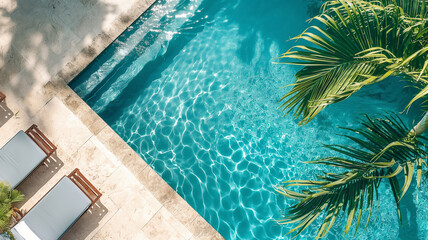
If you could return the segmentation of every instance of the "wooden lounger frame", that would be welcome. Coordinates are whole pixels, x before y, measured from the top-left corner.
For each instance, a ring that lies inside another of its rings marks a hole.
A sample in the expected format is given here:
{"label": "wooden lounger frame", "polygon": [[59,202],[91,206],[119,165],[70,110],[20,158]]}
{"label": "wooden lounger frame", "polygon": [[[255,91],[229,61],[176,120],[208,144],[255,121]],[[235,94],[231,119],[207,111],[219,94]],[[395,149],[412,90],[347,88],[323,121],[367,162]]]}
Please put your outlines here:
{"label": "wooden lounger frame", "polygon": [[37,125],[33,124],[25,133],[44,151],[47,156],[46,159],[48,158],[56,151],[57,147],[41,132]]}
{"label": "wooden lounger frame", "polygon": [[87,178],[85,178],[78,168],[75,168],[68,176],[68,178],[75,183],[86,196],[91,200],[92,204],[91,206],[93,206],[99,199],[102,195],[98,190],[98,189],[93,186],[93,184],[91,184]]}
{"label": "wooden lounger frame", "polygon": [[0,92],[0,102],[4,101],[6,97],[4,93]]}

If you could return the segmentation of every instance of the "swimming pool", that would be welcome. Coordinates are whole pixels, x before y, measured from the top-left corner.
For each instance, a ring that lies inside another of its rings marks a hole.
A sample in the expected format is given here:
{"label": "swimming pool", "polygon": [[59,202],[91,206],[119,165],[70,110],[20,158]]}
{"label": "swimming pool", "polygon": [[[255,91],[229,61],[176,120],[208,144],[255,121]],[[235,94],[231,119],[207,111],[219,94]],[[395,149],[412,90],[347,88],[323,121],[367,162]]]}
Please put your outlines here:
{"label": "swimming pool", "polygon": [[[288,206],[283,197],[274,193],[272,186],[289,179],[306,178],[322,168],[306,165],[300,162],[328,154],[319,143],[347,143],[344,139],[331,133],[338,132],[335,126],[356,127],[358,113],[381,113],[385,111],[400,112],[408,101],[397,82],[389,80],[374,87],[369,87],[343,102],[327,108],[310,123],[300,128],[291,116],[282,117],[277,101],[288,90],[281,87],[294,81],[294,73],[299,69],[291,66],[273,64],[272,60],[296,43],[287,40],[304,30],[312,2],[308,0],[232,0],[159,0],[70,83],[71,87],[166,181],[202,216],[227,239],[291,239],[286,234],[292,226],[280,226],[273,221],[281,217],[281,210]],[[380,200],[386,208],[381,208],[377,220],[373,219],[365,232],[359,235],[357,239],[427,239],[428,227],[416,224],[427,222],[428,209],[424,208],[428,194],[423,188],[419,194],[419,205],[414,204],[411,196],[403,202],[403,209],[406,228],[399,229],[391,195],[382,195]],[[336,225],[328,235],[327,239],[342,239],[342,226]],[[297,239],[315,238],[316,223]],[[382,185],[380,193],[390,191]],[[407,122],[417,118],[412,115]]]}

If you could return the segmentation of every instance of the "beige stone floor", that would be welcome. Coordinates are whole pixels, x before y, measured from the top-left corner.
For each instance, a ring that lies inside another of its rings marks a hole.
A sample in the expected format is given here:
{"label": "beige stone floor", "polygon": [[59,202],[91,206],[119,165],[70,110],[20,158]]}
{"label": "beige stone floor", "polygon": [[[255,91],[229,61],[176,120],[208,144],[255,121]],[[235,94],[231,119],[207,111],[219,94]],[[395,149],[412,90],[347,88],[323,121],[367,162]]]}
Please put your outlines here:
{"label": "beige stone floor", "polygon": [[146,164],[131,148],[66,85],[130,24],[156,0],[0,0],[0,90],[7,95],[6,103],[0,103],[0,146],[4,145],[17,131],[26,129],[35,122],[40,128],[58,148],[58,152],[18,187],[26,196],[26,200],[18,206],[25,211],[29,209],[62,177],[77,167],[103,194],[97,205],[85,214],[67,233],[62,239],[223,239],[220,235]]}

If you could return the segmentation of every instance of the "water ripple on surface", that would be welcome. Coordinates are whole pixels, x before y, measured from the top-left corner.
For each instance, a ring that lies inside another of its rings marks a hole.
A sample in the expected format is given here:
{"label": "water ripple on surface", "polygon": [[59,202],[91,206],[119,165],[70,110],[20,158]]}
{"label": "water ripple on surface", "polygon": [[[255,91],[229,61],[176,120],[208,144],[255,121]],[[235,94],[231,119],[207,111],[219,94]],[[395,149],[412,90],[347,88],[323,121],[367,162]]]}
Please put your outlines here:
{"label": "water ripple on surface", "polygon": [[[397,98],[384,98],[381,93],[386,91],[388,96],[400,96],[395,87],[389,83],[365,90],[344,102],[328,108],[306,126],[298,128],[296,120],[289,116],[283,118],[277,108],[277,100],[286,92],[279,87],[294,81],[293,75],[299,69],[291,66],[274,65],[270,61],[294,43],[283,41],[305,29],[306,10],[304,1],[269,1],[261,3],[257,1],[196,1],[189,1],[189,6],[178,5],[182,9],[164,17],[155,17],[161,21],[175,18],[182,19],[194,17],[195,21],[183,25],[152,40],[161,48],[148,54],[147,58],[160,64],[152,68],[139,67],[137,72],[120,70],[117,79],[126,79],[127,89],[113,87],[112,91],[119,91],[120,100],[101,97],[104,93],[90,95],[89,104],[103,110],[100,114],[125,141],[137,152],[193,207],[216,229],[227,239],[289,239],[285,234],[291,226],[278,226],[274,220],[281,217],[280,210],[291,204],[273,192],[273,186],[285,180],[306,178],[325,169],[318,166],[308,166],[301,162],[328,154],[319,143],[347,143],[341,138],[332,134],[336,126],[353,127],[356,123],[356,115],[361,112],[376,113],[386,110],[401,111],[405,101],[397,103]],[[358,239],[396,239],[399,234],[394,211],[380,211],[379,216]],[[332,229],[327,239],[343,239],[341,224]],[[287,11],[281,14],[261,15],[255,11],[260,8],[261,12],[278,8]],[[314,238],[315,227],[309,227],[298,239]],[[381,201],[388,206],[394,206],[391,198],[381,195]],[[135,51],[149,48],[151,42],[142,41]],[[148,27],[140,31],[158,31],[158,23],[152,28]],[[422,238],[428,234],[426,228],[418,232]],[[426,218],[418,214],[417,221],[425,222]],[[156,5],[149,14],[156,16]],[[134,24],[132,31],[138,32],[138,24]],[[424,191],[419,199],[428,199]],[[381,186],[381,192],[389,191],[385,186]],[[121,50],[109,49],[104,54]],[[426,213],[428,209],[421,207],[420,212]],[[247,17],[255,15],[258,21]],[[293,21],[287,20],[290,16],[294,17]],[[125,37],[116,41],[127,41]]]}

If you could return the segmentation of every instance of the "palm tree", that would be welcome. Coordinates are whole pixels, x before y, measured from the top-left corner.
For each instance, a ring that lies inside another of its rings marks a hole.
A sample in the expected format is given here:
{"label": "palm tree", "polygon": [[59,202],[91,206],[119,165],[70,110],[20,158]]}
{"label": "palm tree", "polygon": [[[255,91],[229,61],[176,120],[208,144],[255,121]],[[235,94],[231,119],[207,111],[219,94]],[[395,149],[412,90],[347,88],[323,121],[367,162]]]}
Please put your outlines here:
{"label": "palm tree", "polygon": [[425,96],[428,92],[427,54],[428,50],[428,38],[426,24],[427,7],[424,0],[385,0],[379,1],[343,0],[325,2],[323,14],[314,18],[321,26],[312,26],[294,39],[301,40],[307,44],[295,46],[280,57],[285,63],[305,66],[296,75],[296,82],[292,84],[293,89],[281,99],[282,103],[281,108],[289,113],[293,110],[296,117],[302,117],[300,124],[307,123],[328,105],[344,100],[363,87],[383,80],[390,76],[398,75],[407,80],[414,86],[422,89],[408,105]]}
{"label": "palm tree", "polygon": [[[301,40],[307,44],[294,47],[281,56],[285,63],[305,66],[296,75],[297,80],[292,86],[292,90],[283,97],[281,107],[289,113],[293,111],[296,118],[301,117],[300,124],[306,124],[328,105],[344,100],[363,87],[383,80],[391,76],[397,76],[408,81],[410,85],[421,89],[409,103],[408,107],[420,98],[427,102],[428,88],[427,58],[428,46],[427,10],[425,0],[380,0],[376,1],[348,0],[335,0],[324,3],[322,15],[313,18],[319,22],[318,26],[312,26],[294,39]],[[411,184],[414,171],[417,173],[417,186],[419,187],[423,170],[427,165],[426,161],[428,155],[422,142],[426,139],[420,135],[428,128],[428,112],[414,128],[406,126],[397,116],[386,115],[381,118],[366,117],[361,123],[362,129],[346,129],[355,134],[346,136],[358,146],[328,145],[324,146],[346,157],[329,157],[316,160],[308,163],[331,166],[342,170],[318,176],[316,180],[297,180],[287,181],[277,188],[278,192],[289,198],[299,200],[297,204],[291,206],[279,222],[285,224],[297,223],[297,226],[290,231],[299,234],[317,218],[323,215],[324,219],[318,231],[318,237],[324,237],[333,225],[338,216],[343,212],[346,218],[345,234],[349,232],[355,218],[357,230],[364,210],[369,210],[366,226],[369,222],[375,200],[377,206],[378,187],[382,180],[388,180],[395,200],[400,221],[401,217],[399,203]],[[398,176],[404,175],[404,181],[400,184]],[[298,191],[290,189],[297,187]]]}
{"label": "palm tree", "polygon": [[[295,180],[287,181],[276,189],[281,195],[300,201],[291,207],[287,213],[279,222],[283,224],[298,223],[298,225],[289,232],[291,233],[297,230],[297,236],[319,216],[324,216],[324,221],[320,227],[317,237],[324,237],[328,232],[341,212],[345,212],[346,221],[345,234],[349,231],[356,217],[356,229],[358,229],[363,211],[369,209],[366,226],[369,221],[375,201],[378,197],[378,186],[383,179],[388,180],[396,203],[398,216],[401,222],[401,217],[399,203],[408,189],[413,179],[413,173],[416,168],[417,175],[417,185],[419,189],[423,166],[427,166],[428,153],[424,150],[425,146],[421,140],[427,140],[423,137],[416,135],[396,116],[387,115],[382,118],[373,118],[366,116],[360,129],[345,129],[357,135],[357,137],[350,135],[345,136],[355,143],[359,147],[353,147],[341,145],[324,145],[328,148],[346,157],[329,157],[316,160],[307,163],[324,165],[344,169],[342,173],[332,172],[317,176],[317,180]],[[299,192],[289,189],[296,186],[305,188]],[[404,182],[400,184],[398,178],[400,174],[404,176]]]}
{"label": "palm tree", "polygon": [[22,194],[17,190],[13,189],[8,185],[3,182],[0,182],[0,233],[3,233],[8,231],[9,230],[10,220],[14,211],[13,208],[12,204],[16,202],[23,201],[24,199],[24,195]]}

